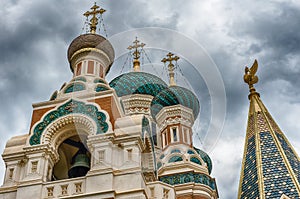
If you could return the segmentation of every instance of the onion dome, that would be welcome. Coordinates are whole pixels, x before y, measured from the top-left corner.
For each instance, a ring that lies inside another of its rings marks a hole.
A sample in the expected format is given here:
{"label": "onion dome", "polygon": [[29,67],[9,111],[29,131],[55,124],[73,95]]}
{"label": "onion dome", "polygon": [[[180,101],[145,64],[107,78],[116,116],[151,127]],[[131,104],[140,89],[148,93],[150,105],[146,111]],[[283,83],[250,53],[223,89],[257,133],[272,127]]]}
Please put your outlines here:
{"label": "onion dome", "polygon": [[104,65],[106,69],[106,74],[109,70],[111,65],[112,65],[115,55],[114,50],[111,44],[107,39],[100,35],[96,34],[88,33],[90,34],[84,34],[79,36],[73,40],[68,49],[68,60],[70,63],[70,65],[72,72],[74,71],[75,63],[81,58],[86,55],[91,54],[91,55],[96,54],[101,57],[102,66],[103,65]]}
{"label": "onion dome", "polygon": [[126,73],[119,76],[114,79],[109,83],[110,87],[114,88],[118,96],[120,97],[128,95],[137,94],[142,94],[154,96],[154,97],[163,90],[167,88],[167,84],[157,76],[148,73],[142,72],[128,72],[130,73]]}
{"label": "onion dome", "polygon": [[177,86],[171,86],[163,90],[157,95],[156,95],[152,101],[151,106],[151,113],[153,118],[155,118],[158,113],[165,107],[176,105],[181,105],[185,107],[190,108],[193,112],[194,118],[196,118],[197,117],[199,113],[200,107],[198,99],[193,92],[185,88]]}

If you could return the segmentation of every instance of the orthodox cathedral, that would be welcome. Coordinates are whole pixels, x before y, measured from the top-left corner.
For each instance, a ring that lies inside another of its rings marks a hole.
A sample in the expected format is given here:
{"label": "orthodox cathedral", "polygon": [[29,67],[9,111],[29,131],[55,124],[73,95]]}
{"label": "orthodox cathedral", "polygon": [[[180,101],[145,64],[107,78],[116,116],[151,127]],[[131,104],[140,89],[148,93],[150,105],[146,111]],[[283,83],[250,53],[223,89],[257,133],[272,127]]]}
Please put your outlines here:
{"label": "orthodox cathedral", "polygon": [[[68,60],[74,77],[51,95],[50,100],[34,104],[29,132],[23,135],[13,137],[7,142],[2,155],[6,168],[3,184],[0,188],[0,199],[22,199],[73,198],[92,199],[96,198],[107,199],[219,199],[216,181],[211,175],[212,161],[206,152],[193,146],[193,134],[192,127],[200,109],[199,100],[193,92],[186,88],[177,85],[174,76],[175,62],[180,58],[169,52],[162,60],[168,67],[169,83],[164,82],[160,77],[140,71],[141,48],[145,45],[136,39],[128,48],[133,52],[132,72],[122,74],[108,83],[106,77],[114,62],[114,48],[107,38],[96,33],[98,17],[106,11],[95,4],[84,16],[90,18],[88,33],[80,35],[72,41],[68,49]],[[257,61],[250,69],[246,68],[244,79],[249,85],[250,91],[249,98],[250,104],[245,146],[238,197],[243,199],[286,198],[300,198],[300,164],[298,156],[263,104],[253,86],[258,80],[256,75]]]}

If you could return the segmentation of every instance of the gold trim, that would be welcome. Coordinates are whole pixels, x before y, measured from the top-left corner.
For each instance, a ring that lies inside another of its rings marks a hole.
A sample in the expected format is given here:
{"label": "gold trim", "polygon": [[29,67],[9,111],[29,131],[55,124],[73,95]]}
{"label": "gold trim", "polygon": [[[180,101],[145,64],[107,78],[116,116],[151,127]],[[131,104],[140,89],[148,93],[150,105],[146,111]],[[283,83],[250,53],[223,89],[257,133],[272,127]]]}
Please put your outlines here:
{"label": "gold trim", "polygon": [[250,121],[249,121],[251,114],[250,115],[251,111],[251,106],[249,107],[248,118],[247,127],[245,139],[244,148],[242,163],[242,166],[240,174],[239,186],[238,193],[238,197],[239,199],[241,198],[242,190],[242,185],[244,177],[244,172],[246,159],[247,149],[248,149],[247,144],[249,142],[247,142],[249,138],[248,135],[250,133],[249,130]]}
{"label": "gold trim", "polygon": [[[265,198],[264,183],[263,176],[262,165],[261,152],[260,143],[260,139],[259,134],[260,136],[260,131],[258,130],[257,123],[257,113],[254,109],[254,123],[255,127],[256,145],[256,153],[257,161],[258,179],[258,184],[260,192],[260,198],[263,199]],[[250,103],[255,103],[255,100],[258,95],[252,95]],[[255,104],[253,104],[253,108],[255,109]]]}
{"label": "gold trim", "polygon": [[105,58],[107,58],[110,62],[110,59],[103,51],[96,48],[83,48],[79,50],[78,50],[75,52],[73,54],[70,59],[71,62],[73,58],[79,54],[83,52],[89,51],[96,52],[105,56]]}

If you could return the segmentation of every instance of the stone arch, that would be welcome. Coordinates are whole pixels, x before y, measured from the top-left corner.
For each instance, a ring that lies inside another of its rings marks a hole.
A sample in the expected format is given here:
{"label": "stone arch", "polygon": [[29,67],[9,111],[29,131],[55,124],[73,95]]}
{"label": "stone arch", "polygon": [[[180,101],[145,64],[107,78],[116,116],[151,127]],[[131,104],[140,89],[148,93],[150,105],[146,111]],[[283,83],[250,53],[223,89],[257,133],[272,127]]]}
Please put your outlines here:
{"label": "stone arch", "polygon": [[42,134],[41,139],[41,145],[47,145],[51,147],[56,156],[51,165],[51,180],[58,180],[65,179],[69,178],[68,173],[69,170],[73,164],[72,160],[78,150],[78,149],[71,146],[66,145],[65,140],[70,140],[71,138],[75,142],[80,142],[84,145],[87,150],[88,157],[91,158],[90,150],[86,144],[89,135],[95,135],[97,132],[97,126],[92,118],[82,114],[71,114],[59,118],[53,122],[46,128]]}
{"label": "stone arch", "polygon": [[54,122],[49,125],[42,134],[41,140],[41,144],[48,144],[54,148],[56,150],[57,150],[58,146],[66,139],[72,136],[80,134],[85,134],[86,136],[91,135],[95,135],[97,132],[97,126],[94,121],[90,118],[84,115],[80,114],[71,114],[73,115],[68,115],[60,118]]}

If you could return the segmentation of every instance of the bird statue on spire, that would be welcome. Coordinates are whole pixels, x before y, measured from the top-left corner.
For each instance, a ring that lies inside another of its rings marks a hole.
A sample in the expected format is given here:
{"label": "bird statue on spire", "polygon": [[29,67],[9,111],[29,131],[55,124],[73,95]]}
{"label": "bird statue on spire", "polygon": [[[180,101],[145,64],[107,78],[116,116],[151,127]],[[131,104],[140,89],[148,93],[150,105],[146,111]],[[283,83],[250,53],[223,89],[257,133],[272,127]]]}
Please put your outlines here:
{"label": "bird statue on spire", "polygon": [[252,88],[253,89],[255,88],[252,86],[258,82],[258,77],[255,75],[257,71],[258,67],[258,63],[256,59],[255,60],[253,64],[250,69],[247,67],[245,67],[244,82],[248,84],[249,86],[250,92]]}

